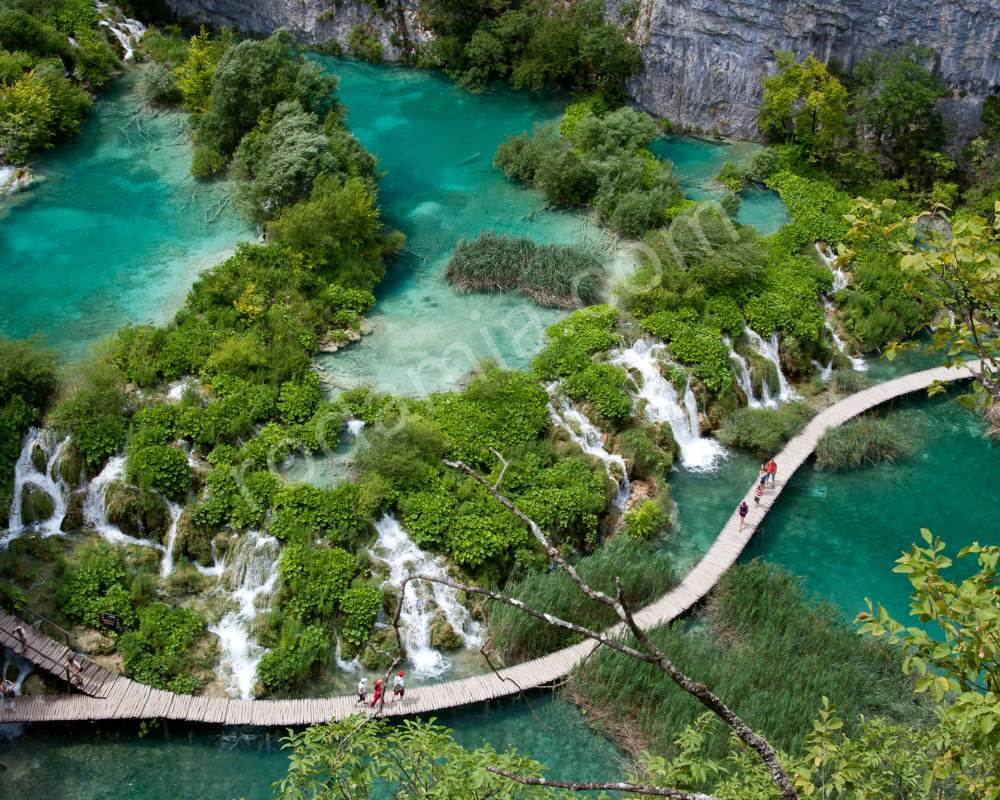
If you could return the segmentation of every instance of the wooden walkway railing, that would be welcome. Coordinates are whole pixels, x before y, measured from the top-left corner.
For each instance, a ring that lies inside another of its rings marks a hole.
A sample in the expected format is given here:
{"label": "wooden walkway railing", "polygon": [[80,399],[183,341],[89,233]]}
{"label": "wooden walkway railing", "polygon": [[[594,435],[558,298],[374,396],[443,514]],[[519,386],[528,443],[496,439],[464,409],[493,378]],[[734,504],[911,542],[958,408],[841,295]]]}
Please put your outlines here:
{"label": "wooden walkway railing", "polygon": [[[83,656],[78,658],[84,665],[83,684],[77,694],[20,697],[0,705],[0,722],[98,720],[162,718],[231,725],[292,726],[341,719],[358,712],[373,713],[365,706],[357,705],[353,696],[287,700],[247,700],[179,695],[146,686],[101,668]],[[976,365],[962,367],[930,369],[894,379],[854,394],[822,411],[776,457],[779,469],[776,487],[764,495],[759,505],[750,502],[750,513],[741,531],[735,510],[706,554],[675,588],[634,616],[645,630],[679,618],[705,596],[736,561],[793,474],[812,454],[823,432],[891,399],[928,388],[932,383],[968,379]],[[404,701],[383,707],[383,715],[423,714],[511,695],[523,690],[549,685],[567,674],[597,647],[590,640],[496,672],[411,689]],[[40,668],[64,679],[71,651],[12,616],[0,614],[0,643],[17,650],[14,628],[23,626],[28,638],[28,658]],[[749,502],[753,486],[746,495]]]}

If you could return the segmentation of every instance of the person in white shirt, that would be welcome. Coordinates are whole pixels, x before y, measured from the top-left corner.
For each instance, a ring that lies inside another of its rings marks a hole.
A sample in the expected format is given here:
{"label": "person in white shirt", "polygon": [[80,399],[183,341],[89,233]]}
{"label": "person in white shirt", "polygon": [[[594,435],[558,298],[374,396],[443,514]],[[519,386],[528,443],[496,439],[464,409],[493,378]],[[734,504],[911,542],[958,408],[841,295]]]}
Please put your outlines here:
{"label": "person in white shirt", "polygon": [[357,689],[358,698],[357,703],[363,704],[366,702],[367,688],[367,677],[362,677],[359,682]]}
{"label": "person in white shirt", "polygon": [[405,689],[404,674],[401,670],[394,678],[393,683],[393,703],[397,698],[402,699],[405,694]]}

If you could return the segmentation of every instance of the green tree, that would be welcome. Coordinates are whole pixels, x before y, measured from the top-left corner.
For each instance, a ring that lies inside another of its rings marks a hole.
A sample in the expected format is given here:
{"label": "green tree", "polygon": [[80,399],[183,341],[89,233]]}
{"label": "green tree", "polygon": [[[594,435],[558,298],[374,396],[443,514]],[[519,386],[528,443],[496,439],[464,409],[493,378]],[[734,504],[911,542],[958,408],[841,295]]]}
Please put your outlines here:
{"label": "green tree", "polygon": [[848,92],[838,79],[828,71],[827,66],[810,55],[801,63],[797,62],[793,53],[780,51],[776,54],[777,72],[763,81],[764,94],[758,120],[761,129],[772,141],[789,142],[801,145],[811,158],[822,161],[830,159],[847,135],[848,129],[847,122]]}
{"label": "green tree", "polygon": [[859,82],[852,98],[856,112],[863,126],[875,136],[882,152],[894,162],[897,173],[917,174],[927,164],[922,153],[939,150],[944,144],[945,134],[943,117],[936,107],[936,101],[947,93],[947,87],[923,64],[934,56],[928,48],[906,46],[887,54],[875,50],[858,64],[851,76]]}

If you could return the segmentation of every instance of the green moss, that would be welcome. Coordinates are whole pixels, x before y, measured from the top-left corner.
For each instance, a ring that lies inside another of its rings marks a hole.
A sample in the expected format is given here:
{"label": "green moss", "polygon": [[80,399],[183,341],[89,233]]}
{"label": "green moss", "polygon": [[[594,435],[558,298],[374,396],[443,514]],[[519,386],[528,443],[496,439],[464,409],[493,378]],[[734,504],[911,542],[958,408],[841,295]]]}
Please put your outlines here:
{"label": "green moss", "polygon": [[629,379],[623,368],[603,363],[590,364],[581,371],[566,378],[562,384],[563,391],[573,400],[587,404],[588,408],[594,412],[595,421],[618,428],[631,416],[632,400],[628,390]]}

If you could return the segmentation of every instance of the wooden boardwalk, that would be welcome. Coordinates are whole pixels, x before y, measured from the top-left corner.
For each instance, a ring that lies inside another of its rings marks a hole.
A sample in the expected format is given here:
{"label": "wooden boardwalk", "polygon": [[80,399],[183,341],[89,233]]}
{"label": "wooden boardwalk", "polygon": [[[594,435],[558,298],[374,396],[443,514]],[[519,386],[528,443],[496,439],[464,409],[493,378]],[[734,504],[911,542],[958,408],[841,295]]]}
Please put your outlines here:
{"label": "wooden boardwalk", "polygon": [[[0,722],[25,722],[162,718],[229,725],[294,726],[340,719],[359,712],[373,714],[366,706],[355,705],[355,696],[285,700],[245,700],[179,695],[146,686],[101,668],[82,655],[83,686],[74,694],[23,697],[0,704]],[[820,412],[776,457],[779,468],[777,485],[765,494],[758,507],[751,501],[752,485],[745,494],[751,510],[741,531],[735,510],[706,554],[675,588],[634,615],[644,630],[676,619],[703,599],[737,560],[792,475],[812,454],[823,432],[889,400],[928,388],[932,383],[968,379],[973,365],[959,368],[935,368],[893,379],[852,395]],[[597,647],[589,640],[545,656],[491,673],[412,689],[405,701],[383,707],[382,715],[423,714],[516,694],[522,690],[549,685],[566,675]],[[12,616],[0,614],[0,644],[17,649],[14,628],[23,626],[28,638],[28,658],[41,669],[63,678],[71,651]]]}

